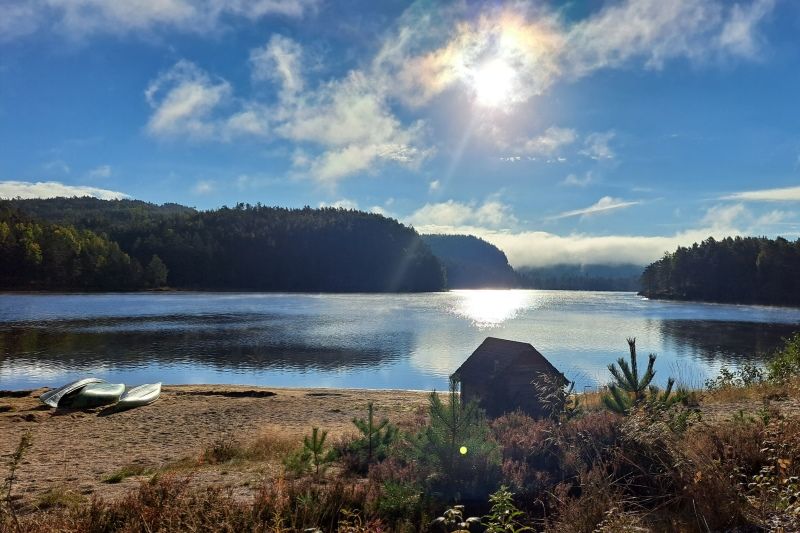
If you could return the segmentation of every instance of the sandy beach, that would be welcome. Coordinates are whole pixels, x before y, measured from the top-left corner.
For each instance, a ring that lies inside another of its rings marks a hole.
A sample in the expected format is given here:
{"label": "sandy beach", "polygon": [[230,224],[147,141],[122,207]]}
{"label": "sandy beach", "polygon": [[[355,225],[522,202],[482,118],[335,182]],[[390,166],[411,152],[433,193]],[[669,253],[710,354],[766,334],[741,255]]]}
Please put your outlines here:
{"label": "sandy beach", "polygon": [[[55,410],[41,404],[37,397],[47,389],[34,390],[18,398],[7,392],[0,396],[0,405],[11,409],[0,413],[0,460],[4,465],[25,431],[31,433],[33,443],[20,466],[14,492],[30,502],[52,487],[66,488],[85,496],[116,497],[149,476],[133,476],[115,484],[104,483],[103,479],[123,467],[136,465],[155,470],[181,463],[195,464],[203,449],[225,438],[246,443],[266,433],[296,435],[298,443],[313,425],[328,430],[332,439],[352,430],[352,417],[363,415],[369,401],[374,402],[377,413],[399,423],[413,419],[420,407],[426,404],[426,393],[417,391],[263,388],[244,386],[165,386],[160,400],[151,405],[105,416],[102,409],[86,411]],[[240,493],[249,493],[248,488],[278,471],[280,465],[261,464],[235,468],[201,468],[192,474],[194,482],[220,484]]]}

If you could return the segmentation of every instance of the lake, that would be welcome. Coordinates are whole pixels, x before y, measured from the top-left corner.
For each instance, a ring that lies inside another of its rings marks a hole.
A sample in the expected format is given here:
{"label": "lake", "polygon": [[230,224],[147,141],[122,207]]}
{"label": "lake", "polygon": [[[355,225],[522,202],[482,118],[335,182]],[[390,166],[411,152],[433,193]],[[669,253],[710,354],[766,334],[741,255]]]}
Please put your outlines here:
{"label": "lake", "polygon": [[264,385],[269,386],[438,389],[447,387],[447,378],[488,335],[529,342],[583,389],[607,382],[607,365],[627,353],[626,337],[636,336],[641,360],[650,352],[658,353],[657,378],[662,384],[670,374],[698,386],[706,376],[715,375],[720,367],[760,360],[800,325],[800,309],[653,301],[628,293],[520,290],[468,290],[437,293],[395,295],[220,293],[51,294],[0,294],[0,389],[21,389],[59,385],[87,374],[130,385],[148,382]]}

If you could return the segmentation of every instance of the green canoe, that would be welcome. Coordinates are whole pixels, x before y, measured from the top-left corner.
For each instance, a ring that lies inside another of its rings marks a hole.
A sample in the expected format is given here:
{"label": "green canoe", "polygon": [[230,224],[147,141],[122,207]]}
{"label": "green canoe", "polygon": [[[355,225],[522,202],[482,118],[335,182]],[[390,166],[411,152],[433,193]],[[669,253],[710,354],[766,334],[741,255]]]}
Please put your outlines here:
{"label": "green canoe", "polygon": [[98,407],[111,404],[118,402],[125,389],[125,384],[99,383],[93,383],[86,386],[72,394],[61,399],[58,406],[76,409],[82,409]]}

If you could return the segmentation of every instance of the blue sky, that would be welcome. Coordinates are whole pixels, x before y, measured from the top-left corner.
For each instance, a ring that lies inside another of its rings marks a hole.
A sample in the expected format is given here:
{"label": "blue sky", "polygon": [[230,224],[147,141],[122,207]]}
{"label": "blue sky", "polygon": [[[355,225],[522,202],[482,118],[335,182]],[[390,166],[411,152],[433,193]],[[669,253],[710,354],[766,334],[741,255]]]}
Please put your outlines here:
{"label": "blue sky", "polygon": [[515,266],[559,263],[648,262],[681,244],[733,234],[800,236],[800,43],[800,5],[789,1],[637,0],[582,2],[376,2],[300,0],[2,0],[0,14],[0,196],[42,196],[88,194],[212,208],[241,201],[285,206],[332,205],[378,211],[426,232],[476,233],[501,247]]}

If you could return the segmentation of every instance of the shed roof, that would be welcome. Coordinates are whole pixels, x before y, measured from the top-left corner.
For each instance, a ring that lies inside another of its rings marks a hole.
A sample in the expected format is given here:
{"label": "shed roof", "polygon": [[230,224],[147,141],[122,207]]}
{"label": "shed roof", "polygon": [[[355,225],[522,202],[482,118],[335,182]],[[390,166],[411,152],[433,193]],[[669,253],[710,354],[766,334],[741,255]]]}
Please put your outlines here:
{"label": "shed roof", "polygon": [[510,367],[520,358],[525,358],[527,364],[540,367],[541,372],[550,372],[563,376],[544,356],[529,343],[491,337],[487,337],[483,342],[455,372],[454,376],[461,378],[475,376],[484,378],[499,374]]}

